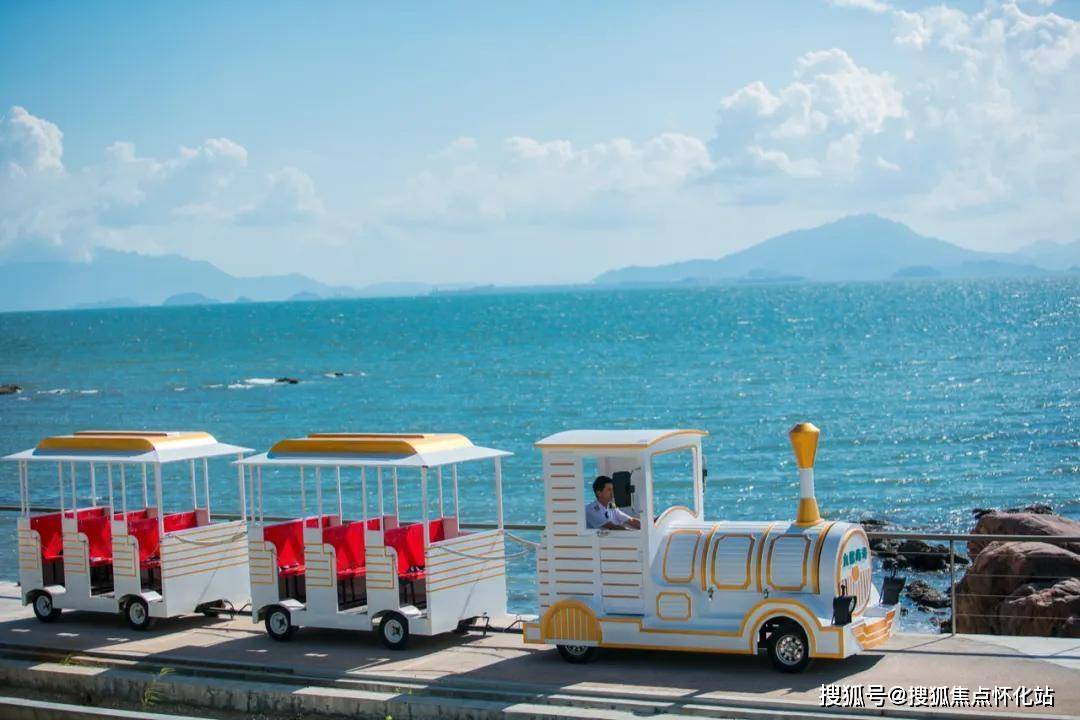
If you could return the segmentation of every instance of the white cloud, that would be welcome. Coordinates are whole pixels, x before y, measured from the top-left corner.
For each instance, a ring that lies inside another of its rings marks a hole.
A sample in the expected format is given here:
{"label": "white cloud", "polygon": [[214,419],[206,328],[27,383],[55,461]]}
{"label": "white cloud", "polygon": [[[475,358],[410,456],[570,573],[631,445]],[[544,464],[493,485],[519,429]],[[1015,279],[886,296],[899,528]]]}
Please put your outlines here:
{"label": "white cloud", "polygon": [[485,157],[468,157],[452,163],[429,167],[410,178],[404,191],[387,200],[383,208],[390,223],[446,223],[457,225],[477,223],[506,222],[530,224],[563,223],[570,217],[589,224],[624,223],[627,216],[641,213],[655,198],[678,191],[686,184],[711,172],[714,166],[704,141],[684,134],[665,133],[639,143],[619,138],[579,149],[567,140],[543,141],[527,137],[508,137],[497,151]]}
{"label": "white cloud", "polygon": [[62,133],[55,124],[31,114],[23,107],[13,106],[9,112],[0,117],[0,167],[4,167],[10,174],[22,174],[34,172],[63,170],[62,157],[63,150]]}
{"label": "white cloud", "polygon": [[889,4],[880,0],[827,0],[827,4],[837,7],[842,7],[863,9],[876,13],[883,13],[888,11],[892,8]]}
{"label": "white cloud", "polygon": [[0,253],[28,257],[48,256],[85,257],[96,244],[147,251],[184,250],[186,246],[170,246],[178,237],[208,235],[211,229],[241,224],[279,225],[316,222],[326,213],[310,177],[296,168],[288,167],[265,175],[249,168],[248,150],[229,138],[211,138],[193,147],[181,147],[167,158],[141,156],[132,142],[117,141],[105,148],[101,162],[73,170],[63,166],[63,134],[55,124],[15,106],[0,119],[0,243]]}
{"label": "white cloud", "polygon": [[238,216],[238,222],[261,225],[278,225],[308,222],[322,217],[325,213],[325,209],[315,190],[314,182],[306,173],[294,167],[287,167],[269,175],[269,190],[257,204],[243,210]]}
{"label": "white cloud", "polygon": [[[892,76],[859,66],[845,51],[834,48],[804,54],[795,61],[792,82],[773,91],[762,81],[752,82],[721,99],[721,121],[711,147],[718,158],[717,182],[730,184],[736,197],[757,194],[770,182],[768,175],[772,172],[797,180],[817,180],[844,181],[857,175],[862,164],[861,150],[865,137],[881,134],[889,124],[905,117],[903,95]],[[767,194],[785,193],[783,184],[773,183]]]}

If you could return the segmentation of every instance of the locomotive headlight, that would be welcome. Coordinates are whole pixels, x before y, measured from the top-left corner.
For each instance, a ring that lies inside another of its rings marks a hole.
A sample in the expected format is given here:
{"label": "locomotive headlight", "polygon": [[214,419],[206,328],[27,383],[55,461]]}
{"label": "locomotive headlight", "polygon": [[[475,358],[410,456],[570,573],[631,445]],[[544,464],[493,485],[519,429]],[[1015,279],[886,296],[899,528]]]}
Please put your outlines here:
{"label": "locomotive headlight", "polygon": [[821,522],[821,518],[815,495],[813,466],[820,433],[819,429],[810,422],[796,424],[788,433],[794,452],[799,470],[800,482],[800,494],[795,525],[811,525]]}

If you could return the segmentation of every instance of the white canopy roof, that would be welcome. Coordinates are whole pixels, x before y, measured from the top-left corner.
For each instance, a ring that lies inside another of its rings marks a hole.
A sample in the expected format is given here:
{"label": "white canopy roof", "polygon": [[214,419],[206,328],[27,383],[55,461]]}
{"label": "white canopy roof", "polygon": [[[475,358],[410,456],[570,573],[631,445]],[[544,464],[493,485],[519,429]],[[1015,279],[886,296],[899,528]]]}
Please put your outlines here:
{"label": "white canopy roof", "polygon": [[279,441],[270,451],[239,460],[237,464],[255,466],[387,467],[437,467],[458,463],[504,457],[513,454],[505,451],[473,445],[465,436],[454,434],[350,433],[320,433],[301,438]]}
{"label": "white canopy roof", "polygon": [[204,432],[160,431],[108,431],[90,430],[46,438],[35,447],[3,457],[7,461],[50,462],[95,462],[125,464],[162,464],[180,461],[252,453],[250,448],[218,442],[212,435]]}
{"label": "white canopy roof", "polygon": [[674,437],[683,436],[697,440],[708,432],[692,429],[644,429],[642,430],[572,430],[560,432],[547,437],[534,444],[543,449],[613,449],[642,450]]}

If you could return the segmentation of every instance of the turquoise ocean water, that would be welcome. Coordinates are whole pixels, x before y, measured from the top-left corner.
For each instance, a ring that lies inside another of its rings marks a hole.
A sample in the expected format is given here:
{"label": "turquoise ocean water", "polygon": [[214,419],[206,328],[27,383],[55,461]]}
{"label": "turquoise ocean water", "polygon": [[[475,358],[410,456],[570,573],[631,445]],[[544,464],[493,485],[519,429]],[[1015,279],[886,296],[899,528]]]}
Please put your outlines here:
{"label": "turquoise ocean water", "polygon": [[[1046,502],[1065,515],[1080,517],[1080,279],[749,286],[702,289],[568,292],[0,314],[0,381],[24,386],[21,395],[0,397],[0,452],[29,448],[45,435],[85,428],[204,428],[223,440],[263,450],[278,439],[318,431],[451,431],[516,454],[504,463],[506,520],[533,524],[542,518],[539,454],[531,443],[550,433],[569,428],[696,427],[711,432],[705,443],[710,473],[705,503],[711,518],[789,518],[794,512],[798,482],[785,430],[796,421],[811,420],[823,430],[817,463],[817,490],[823,514],[831,518],[881,517],[911,528],[962,531],[971,528],[971,508]],[[509,587],[511,608],[526,612],[536,603],[531,556],[515,561]],[[298,505],[296,476],[266,479],[265,513],[287,513]],[[464,519],[492,520],[490,483],[470,480],[461,484]],[[235,473],[229,473],[213,495],[216,509],[236,510]],[[15,467],[0,466],[0,504],[18,504]],[[55,474],[45,474],[36,485],[35,504],[56,504]],[[402,481],[403,514],[416,513],[417,482]],[[346,477],[346,514],[359,514],[358,484]],[[13,577],[13,551],[7,543],[0,555],[0,573]],[[298,378],[297,385],[264,384],[279,375]]]}

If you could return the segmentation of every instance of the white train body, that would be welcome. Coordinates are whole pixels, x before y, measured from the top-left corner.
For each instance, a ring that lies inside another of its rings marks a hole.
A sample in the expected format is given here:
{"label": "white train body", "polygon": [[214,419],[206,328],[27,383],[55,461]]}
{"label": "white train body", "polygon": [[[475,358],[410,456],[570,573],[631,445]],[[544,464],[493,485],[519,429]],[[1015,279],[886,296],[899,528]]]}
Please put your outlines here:
{"label": "white train body", "polygon": [[[546,525],[538,556],[539,620],[525,626],[525,641],[575,647],[647,648],[753,654],[765,646],[776,622],[796,622],[806,635],[809,657],[842,658],[883,643],[893,633],[896,608],[881,606],[872,581],[868,539],[860,525],[817,519],[812,480],[812,452],[800,507],[811,515],[791,521],[734,522],[706,520],[703,515],[703,463],[699,431],[570,431],[542,440]],[[585,474],[586,462],[595,462],[596,474],[632,473],[634,493],[624,512],[640,516],[640,530],[596,529],[587,527],[586,499],[592,497],[593,473]],[[654,504],[653,458],[675,452],[689,453],[695,506],[659,507]],[[850,623],[834,624],[834,598],[853,595]]]}

